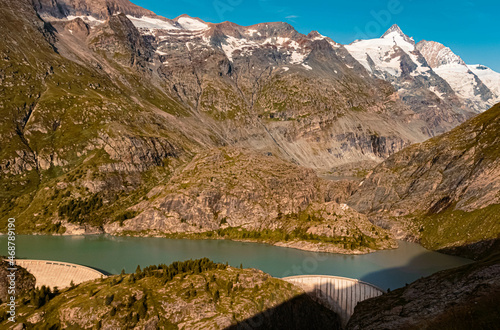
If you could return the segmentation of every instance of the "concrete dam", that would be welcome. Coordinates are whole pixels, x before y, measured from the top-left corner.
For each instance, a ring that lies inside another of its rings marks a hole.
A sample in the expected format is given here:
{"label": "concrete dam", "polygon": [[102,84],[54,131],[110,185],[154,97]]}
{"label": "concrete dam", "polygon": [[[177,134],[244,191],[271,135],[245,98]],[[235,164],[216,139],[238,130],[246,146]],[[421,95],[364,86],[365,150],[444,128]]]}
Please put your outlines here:
{"label": "concrete dam", "polygon": [[43,285],[53,288],[55,287],[62,288],[69,287],[72,280],[75,285],[83,282],[96,279],[103,277],[106,277],[106,275],[92,268],[71,263],[45,260],[16,259],[16,264],[24,268],[29,272],[35,276],[37,288]]}
{"label": "concrete dam", "polygon": [[353,313],[354,309],[358,302],[374,297],[382,295],[385,291],[369,283],[349,278],[333,276],[315,275],[305,275],[301,276],[294,276],[282,278],[284,280],[302,288],[310,295],[338,314],[342,321],[344,327]]}

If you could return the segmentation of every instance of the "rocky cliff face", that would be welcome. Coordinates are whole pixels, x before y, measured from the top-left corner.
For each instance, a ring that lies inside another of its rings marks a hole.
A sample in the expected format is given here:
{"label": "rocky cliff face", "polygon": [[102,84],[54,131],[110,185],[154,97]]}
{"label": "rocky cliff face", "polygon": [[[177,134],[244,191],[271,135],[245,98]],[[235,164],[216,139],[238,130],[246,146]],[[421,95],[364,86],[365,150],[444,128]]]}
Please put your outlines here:
{"label": "rocky cliff face", "polygon": [[500,320],[500,316],[497,309],[500,297],[500,259],[498,254],[483,261],[451,270],[446,270],[416,281],[403,288],[387,293],[381,296],[358,303],[346,329],[462,329],[495,328]]}
{"label": "rocky cliff face", "polygon": [[135,27],[123,13],[111,17],[103,24],[94,29],[88,39],[91,48],[95,51],[102,51],[106,52],[108,56],[117,60],[117,62],[130,66],[145,67],[148,62],[152,60],[153,50],[150,44],[143,38]]}
{"label": "rocky cliff face", "polygon": [[363,216],[354,211],[344,204],[336,204],[335,200],[342,197],[344,187],[339,186],[339,194],[336,182],[329,182],[318,178],[312,170],[307,170],[288,163],[271,156],[266,156],[250,151],[230,148],[210,150],[197,156],[163,185],[154,188],[148,193],[147,199],[128,209],[138,215],[131,219],[105,225],[104,230],[109,233],[140,232],[152,234],[193,233],[203,233],[216,231],[219,235],[224,229],[233,228],[248,234],[228,238],[248,239],[260,238],[273,244],[284,240],[263,235],[256,237],[252,233],[269,231],[287,238],[287,246],[311,249],[307,245],[316,239],[319,244],[313,249],[318,250],[341,252],[352,251],[366,252],[372,249],[393,246],[383,230],[373,225]]}
{"label": "rocky cliff face", "polygon": [[359,211],[370,214],[388,226],[394,226],[394,231],[402,230],[402,235],[409,234],[421,239],[424,245],[433,249],[472,244],[476,242],[496,239],[500,231],[497,213],[500,195],[500,168],[498,162],[499,153],[500,105],[496,106],[447,133],[420,144],[414,145],[390,157],[371,172],[356,192],[349,200],[349,204]]}
{"label": "rocky cliff face", "polygon": [[9,294],[10,281],[10,277],[6,276],[11,274],[11,270],[8,270],[8,268],[16,268],[15,275],[15,285],[16,299],[21,296],[27,294],[30,290],[34,289],[36,280],[34,276],[28,272],[25,268],[19,266],[11,267],[8,261],[4,261],[3,258],[0,261],[0,303],[6,303],[9,301],[11,294]]}

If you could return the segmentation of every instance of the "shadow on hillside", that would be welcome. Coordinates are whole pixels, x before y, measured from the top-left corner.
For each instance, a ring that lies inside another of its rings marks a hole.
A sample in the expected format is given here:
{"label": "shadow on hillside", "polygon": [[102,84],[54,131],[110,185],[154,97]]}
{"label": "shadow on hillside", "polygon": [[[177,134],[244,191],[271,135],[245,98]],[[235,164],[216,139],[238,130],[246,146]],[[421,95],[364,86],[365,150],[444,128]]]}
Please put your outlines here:
{"label": "shadow on hillside", "polygon": [[[387,268],[372,272],[362,276],[359,280],[379,286],[382,290],[395,289],[404,286],[418,279],[415,277],[415,273],[425,271],[421,266],[427,259],[426,253],[423,253],[416,256],[404,265],[397,267]],[[432,273],[429,270],[429,275]]]}
{"label": "shadow on hillside", "polygon": [[[393,288],[402,287],[413,282],[419,278],[415,278],[415,272],[424,273],[429,273],[424,276],[429,276],[438,271],[434,269],[426,269],[426,261],[435,258],[439,258],[439,256],[428,256],[428,251],[420,254],[411,259],[407,264],[399,267],[389,268],[370,273],[359,279],[369,283],[377,284],[386,291],[390,283],[398,282],[399,286]],[[478,261],[500,252],[500,238],[498,239],[492,239],[455,247],[435,251],[438,252],[468,259]],[[446,265],[447,261],[443,259],[442,270],[459,267],[461,265]],[[440,263],[441,259],[435,259],[433,263]]]}
{"label": "shadow on hillside", "polygon": [[92,269],[93,269],[102,273],[106,276],[115,275],[113,274],[108,272],[102,269],[95,267],[87,265],[81,265]]}
{"label": "shadow on hillside", "polygon": [[341,322],[339,316],[334,312],[314,301],[311,297],[306,294],[302,294],[291,299],[275,307],[266,310],[243,321],[237,323],[226,328],[227,330],[260,329],[276,329],[291,330],[295,329],[299,330],[306,329],[341,329]]}
{"label": "shadow on hillside", "polygon": [[500,236],[496,239],[485,240],[474,243],[469,244],[455,247],[441,249],[437,251],[442,253],[459,256],[475,260],[480,260],[493,254],[500,251]]}

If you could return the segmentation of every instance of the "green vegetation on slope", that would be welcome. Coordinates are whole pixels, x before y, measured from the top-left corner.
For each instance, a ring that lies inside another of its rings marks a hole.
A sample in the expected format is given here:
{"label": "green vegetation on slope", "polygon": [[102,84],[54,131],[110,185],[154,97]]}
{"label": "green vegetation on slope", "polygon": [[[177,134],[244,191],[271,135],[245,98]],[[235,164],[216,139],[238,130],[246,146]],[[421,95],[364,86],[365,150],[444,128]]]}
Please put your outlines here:
{"label": "green vegetation on slope", "polygon": [[384,222],[396,232],[404,231],[408,236],[417,237],[426,248],[460,252],[459,247],[474,247],[467,253],[468,257],[480,257],[483,252],[480,247],[489,249],[490,243],[500,237],[500,149],[500,103],[487,111],[471,119],[449,132],[419,144],[413,145],[392,156],[375,168],[362,184],[356,193],[350,198],[349,203],[353,208],[370,216]]}
{"label": "green vegetation on slope", "polygon": [[[116,275],[104,279],[87,282],[79,285],[55,292],[45,288],[33,291],[20,299],[18,310],[18,322],[22,322],[29,328],[43,326],[55,329],[69,327],[77,328],[108,327],[124,329],[148,326],[154,328],[170,329],[185,328],[223,328],[245,320],[259,313],[295,298],[299,296],[301,307],[313,311],[316,315],[308,315],[309,321],[317,321],[326,316],[334,325],[337,316],[306,297],[302,297],[303,291],[289,283],[271,277],[263,272],[252,269],[239,269],[216,263],[205,258],[173,263],[169,265],[150,266],[142,270],[138,267],[136,273]],[[279,319],[293,319],[294,315],[279,315]],[[5,303],[0,309],[5,311]],[[3,325],[8,323],[4,318]]]}

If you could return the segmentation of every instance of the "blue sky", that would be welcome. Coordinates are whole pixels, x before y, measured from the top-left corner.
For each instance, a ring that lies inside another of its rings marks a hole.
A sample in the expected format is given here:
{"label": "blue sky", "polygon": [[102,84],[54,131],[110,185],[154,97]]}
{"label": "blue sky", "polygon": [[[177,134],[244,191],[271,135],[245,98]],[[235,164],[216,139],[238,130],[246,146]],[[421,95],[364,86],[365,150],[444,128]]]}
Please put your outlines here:
{"label": "blue sky", "polygon": [[242,25],[250,25],[264,22],[281,21],[290,23],[300,32],[306,34],[312,30],[316,30],[338,42],[346,44],[360,37],[365,38],[379,37],[394,23],[398,24],[407,35],[413,36],[417,42],[423,39],[441,42],[449,47],[469,64],[482,64],[500,72],[500,30],[497,22],[500,18],[500,1],[401,0],[326,1],[306,0],[132,0],[136,4],[153,11],[159,15],[172,18],[185,14],[215,23],[225,21],[229,21]]}

